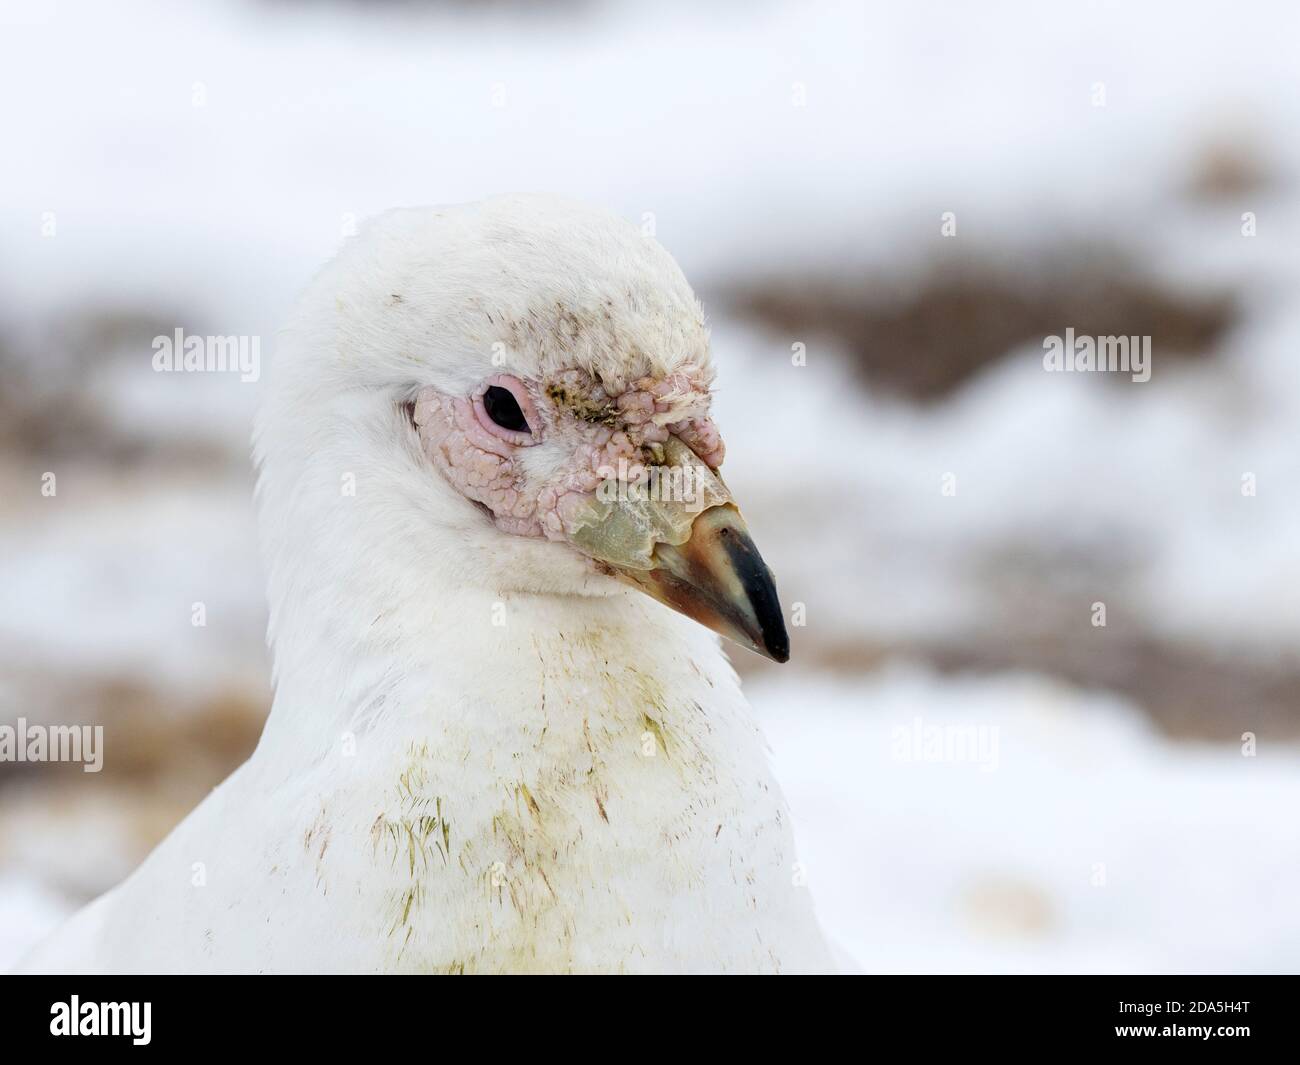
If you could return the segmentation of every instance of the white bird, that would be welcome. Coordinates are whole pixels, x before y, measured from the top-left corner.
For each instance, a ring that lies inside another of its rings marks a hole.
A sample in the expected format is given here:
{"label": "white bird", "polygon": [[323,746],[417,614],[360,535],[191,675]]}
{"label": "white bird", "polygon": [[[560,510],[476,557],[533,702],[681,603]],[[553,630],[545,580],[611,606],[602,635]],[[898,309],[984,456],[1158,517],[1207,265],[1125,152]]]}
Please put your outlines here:
{"label": "white bird", "polygon": [[455,207],[393,210],[372,222],[313,281],[280,341],[255,429],[259,514],[268,574],[276,698],[256,753],[186,818],[126,881],[86,907],[25,960],[27,970],[210,972],[786,972],[831,970],[831,956],[798,875],[788,812],[738,682],[710,627],[782,662],[789,653],[775,586],[717,472],[724,448],[709,414],[710,358],[702,308],[670,254],[625,221],[581,205],[530,195]]}

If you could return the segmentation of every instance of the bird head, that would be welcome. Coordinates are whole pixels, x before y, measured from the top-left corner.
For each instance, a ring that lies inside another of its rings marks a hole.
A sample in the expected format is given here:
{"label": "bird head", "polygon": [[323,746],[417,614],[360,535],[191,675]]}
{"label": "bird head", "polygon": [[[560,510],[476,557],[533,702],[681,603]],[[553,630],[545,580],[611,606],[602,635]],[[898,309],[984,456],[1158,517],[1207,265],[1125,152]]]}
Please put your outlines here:
{"label": "bird head", "polygon": [[[631,586],[760,654],[785,662],[789,646],[775,586],[720,472],[725,446],[709,411],[713,376],[703,311],[676,263],[658,243],[615,215],[548,197],[512,196],[459,207],[396,210],[371,222],[319,276],[302,301],[272,371],[272,393],[258,425],[264,493],[279,450],[293,452],[291,492],[313,485],[335,494],[335,479],[352,473],[354,494],[372,493],[373,507],[406,546],[417,544],[431,524],[453,533],[460,561],[446,568],[502,592],[603,595]],[[363,536],[360,542],[381,554],[394,545]]]}

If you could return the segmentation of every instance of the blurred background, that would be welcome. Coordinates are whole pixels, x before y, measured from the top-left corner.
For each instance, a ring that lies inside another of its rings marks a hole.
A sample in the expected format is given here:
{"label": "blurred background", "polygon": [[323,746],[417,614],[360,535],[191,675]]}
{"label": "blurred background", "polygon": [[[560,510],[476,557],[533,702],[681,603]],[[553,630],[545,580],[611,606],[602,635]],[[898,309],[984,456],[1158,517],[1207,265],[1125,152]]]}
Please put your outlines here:
{"label": "blurred background", "polygon": [[[259,387],[232,374],[154,373],[152,339],[174,333],[260,336],[265,358],[297,291],[366,216],[395,205],[467,201],[503,191],[550,191],[607,205],[655,235],[678,259],[707,305],[720,372],[718,419],[728,442],[727,474],[798,623],[788,667],[734,652],[794,811],[806,877],[824,924],[871,971],[1294,971],[1300,968],[1300,432],[1300,67],[1300,10],[1289,4],[928,3],[308,2],[70,4],[3,0],[0,112],[0,722],[103,723],[105,768],[0,763],[0,969],[82,902],[114,884],[255,745],[270,699],[247,437]],[[1065,332],[1151,336],[1152,378],[1044,372],[1043,340]]]}

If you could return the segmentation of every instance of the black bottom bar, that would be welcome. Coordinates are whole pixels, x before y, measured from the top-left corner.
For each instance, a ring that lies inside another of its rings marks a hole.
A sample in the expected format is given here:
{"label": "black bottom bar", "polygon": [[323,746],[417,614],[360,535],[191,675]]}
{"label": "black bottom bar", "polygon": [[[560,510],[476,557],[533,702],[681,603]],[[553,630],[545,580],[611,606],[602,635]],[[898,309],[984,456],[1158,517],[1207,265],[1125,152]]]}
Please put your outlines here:
{"label": "black bottom bar", "polygon": [[[900,1045],[918,1050],[1080,1049],[1120,1047],[1181,1053],[1198,1046],[1229,1053],[1244,1050],[1291,1051],[1296,1037],[1295,977],[851,977],[834,988],[798,980],[755,982],[721,991],[710,1004],[707,992],[682,997],[680,988],[632,989],[615,983],[549,988],[408,979],[266,977],[259,980],[230,977],[9,977],[0,988],[0,1045],[9,1061],[15,1051],[50,1051],[67,1044],[92,1052],[110,1043],[138,1052],[292,1047],[298,1060],[315,1047],[334,1056],[347,1047],[378,1049],[397,1039],[468,1054],[536,1039],[542,1053],[577,1051],[594,1054],[651,1040],[700,1052],[707,1031],[732,1050],[781,1028],[813,1047],[846,1030],[859,1050]],[[684,1001],[699,1003],[687,1018],[675,1007]],[[591,1035],[608,1030],[610,1039],[593,1043]]]}

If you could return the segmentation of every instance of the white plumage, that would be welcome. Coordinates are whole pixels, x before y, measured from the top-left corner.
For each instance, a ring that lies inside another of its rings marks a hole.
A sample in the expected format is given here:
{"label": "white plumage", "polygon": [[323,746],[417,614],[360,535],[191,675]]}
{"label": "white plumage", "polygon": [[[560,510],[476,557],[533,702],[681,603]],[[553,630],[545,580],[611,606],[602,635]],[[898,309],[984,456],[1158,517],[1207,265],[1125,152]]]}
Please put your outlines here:
{"label": "white plumage", "polygon": [[659,246],[613,216],[545,197],[510,197],[460,208],[395,210],[374,222],[316,277],[280,342],[257,425],[258,497],[269,583],[277,695],[257,752],[194,811],[123,884],[88,906],[26,960],[26,969],[66,971],[802,971],[830,969],[829,955],[798,877],[788,816],[736,678],[711,632],[594,569],[589,558],[544,538],[505,535],[429,465],[403,409],[421,385],[460,395],[500,368],[532,377],[575,365],[610,383],[708,362],[707,339],[697,302],[677,267]]}

